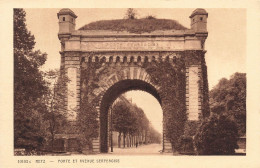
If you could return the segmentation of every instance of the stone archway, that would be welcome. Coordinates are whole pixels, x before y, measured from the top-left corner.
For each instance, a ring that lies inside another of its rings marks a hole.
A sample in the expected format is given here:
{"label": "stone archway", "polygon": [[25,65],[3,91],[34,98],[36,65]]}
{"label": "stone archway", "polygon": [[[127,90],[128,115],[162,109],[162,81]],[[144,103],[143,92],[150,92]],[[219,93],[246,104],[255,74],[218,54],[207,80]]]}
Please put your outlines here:
{"label": "stone archway", "polygon": [[[197,122],[203,117],[209,115],[208,95],[207,67],[205,61],[205,55],[204,44],[208,34],[206,27],[208,13],[203,9],[198,9],[193,12],[190,17],[191,21],[191,29],[179,30],[163,30],[138,34],[124,31],[120,32],[109,30],[75,30],[76,19],[77,17],[74,12],[69,9],[63,9],[58,13],[59,23],[59,32],[58,36],[61,43],[61,71],[69,77],[70,81],[67,87],[69,93],[65,99],[65,108],[68,115],[67,119],[72,123],[77,121],[77,113],[74,109],[80,109],[83,95],[89,94],[90,100],[98,99],[96,108],[98,115],[97,119],[100,124],[98,137],[92,141],[93,147],[93,151],[97,153],[105,151],[107,147],[101,143],[106,141],[106,136],[102,137],[100,129],[107,126],[102,122],[106,117],[106,111],[111,102],[120,94],[126,91],[138,89],[151,93],[161,104],[160,87],[151,81],[151,77],[147,72],[143,65],[155,63],[168,62],[173,68],[177,65],[176,61],[181,59],[183,64],[182,71],[184,75],[184,79],[182,95],[184,98],[181,103],[185,105],[185,114],[182,115],[187,117],[187,126],[190,120]],[[69,139],[75,139],[76,135],[73,133],[64,133],[57,136],[66,140],[64,146],[71,146],[66,144]],[[95,66],[99,65],[95,72],[102,74],[98,77],[94,74],[85,73],[90,66]],[[98,80],[95,84],[96,88],[90,88],[87,82],[90,80]],[[163,148],[171,150],[171,144],[164,139]],[[164,72],[166,77],[168,72]]]}
{"label": "stone archway", "polygon": [[[107,120],[106,122],[108,108],[115,99],[121,94],[127,91],[134,90],[140,90],[148,92],[156,98],[161,105],[162,101],[160,95],[161,90],[160,86],[154,83],[151,77],[147,71],[147,67],[158,63],[159,62],[167,62],[171,67],[175,66],[175,60],[181,57],[178,53],[168,52],[113,52],[101,53],[97,52],[95,53],[83,53],[81,59],[81,70],[80,72],[81,90],[80,94],[82,99],[82,95],[89,94],[91,93],[92,100],[98,97],[96,109],[98,114],[99,128],[98,137],[94,139],[92,144],[94,152],[107,152]],[[163,133],[163,145],[162,147],[163,151],[171,151],[172,149],[170,142],[166,139],[166,135],[167,134]],[[88,90],[89,86],[89,81],[94,80],[89,78],[95,76],[97,83],[95,82],[96,88],[90,91],[83,91]],[[85,73],[92,71],[95,69],[93,74]],[[163,128],[163,132],[165,132],[166,128]]]}
{"label": "stone archway", "polygon": [[155,97],[158,101],[160,104],[161,102],[160,97],[158,93],[154,87],[150,84],[144,81],[135,79],[133,80],[129,79],[127,80],[123,80],[118,82],[108,89],[102,98],[100,108],[100,151],[103,152],[107,152],[107,147],[108,143],[107,136],[107,126],[108,120],[107,122],[108,115],[108,111],[109,107],[114,100],[121,94],[128,91],[133,90],[140,90],[145,91],[149,93]]}
{"label": "stone archway", "polygon": [[[107,70],[105,74],[101,74],[100,79],[98,83],[99,87],[92,91],[96,96],[94,97],[99,97],[99,102],[96,108],[99,114],[98,113],[99,118],[98,119],[100,128],[99,129],[99,134],[97,138],[93,142],[93,150],[96,152],[107,152],[107,119],[108,115],[107,113],[109,107],[118,96],[123,93],[132,90],[141,90],[149,93],[157,99],[161,105],[160,91],[160,87],[153,83],[150,76],[142,66],[143,62],[138,59],[129,59],[130,62],[124,61],[123,57],[115,56],[119,58],[114,61],[109,62],[109,61],[100,67],[101,72],[103,68]],[[101,58],[92,59],[90,56],[88,62],[82,63],[82,70],[83,72],[85,67],[91,66],[91,64],[96,64],[100,63],[99,60],[105,61],[105,56]],[[170,144],[163,136],[163,143],[162,149],[172,150]],[[82,71],[82,78],[81,81],[84,86],[84,76]],[[149,63],[147,58],[146,62]],[[136,56],[131,57],[135,58]],[[167,144],[167,146],[164,145]]]}

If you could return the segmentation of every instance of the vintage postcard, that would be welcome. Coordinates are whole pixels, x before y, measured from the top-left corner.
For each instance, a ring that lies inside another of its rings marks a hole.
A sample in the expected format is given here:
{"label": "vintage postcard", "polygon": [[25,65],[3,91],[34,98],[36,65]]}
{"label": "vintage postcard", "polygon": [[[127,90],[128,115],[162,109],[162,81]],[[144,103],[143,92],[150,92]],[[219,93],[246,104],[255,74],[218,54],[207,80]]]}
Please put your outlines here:
{"label": "vintage postcard", "polygon": [[260,167],[260,162],[256,159],[260,152],[259,97],[259,51],[258,47],[260,34],[259,29],[260,10],[258,1],[247,2],[219,2],[207,4],[199,3],[193,6],[175,1],[127,2],[119,2],[115,1],[86,3],[80,2],[76,4],[66,2],[62,5],[57,1],[51,5],[47,3],[25,2],[12,1],[12,3],[3,2],[3,13],[1,33],[1,90],[1,124],[0,167],[118,167],[122,168],[153,167]]}

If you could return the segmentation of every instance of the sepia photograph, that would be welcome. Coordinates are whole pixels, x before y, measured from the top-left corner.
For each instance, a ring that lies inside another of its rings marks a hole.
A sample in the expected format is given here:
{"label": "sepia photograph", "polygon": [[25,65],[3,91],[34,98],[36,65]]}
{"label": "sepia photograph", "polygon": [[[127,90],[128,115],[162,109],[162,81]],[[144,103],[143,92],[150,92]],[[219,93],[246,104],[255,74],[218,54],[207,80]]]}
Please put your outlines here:
{"label": "sepia photograph", "polygon": [[[245,47],[246,27],[237,25],[246,25],[246,9],[240,9],[145,9],[141,8],[111,9],[22,9],[14,8],[14,145],[14,155],[74,155],[81,154],[85,155],[109,153],[116,155],[246,155],[246,98]],[[239,42],[231,45],[230,40]],[[217,17],[226,18],[220,21]],[[219,67],[216,72],[215,66]]]}
{"label": "sepia photograph", "polygon": [[216,4],[177,5],[169,0],[157,2],[152,1],[149,5],[142,1],[138,4],[127,3],[106,5],[97,3],[62,4],[27,3],[23,5],[14,3],[1,8],[5,15],[0,21],[8,20],[0,32],[2,48],[0,66],[1,80],[1,124],[0,167],[90,167],[116,167],[120,168],[151,167],[256,167],[260,165],[256,157],[260,150],[260,108],[257,102],[260,97],[258,90],[260,72],[257,68],[260,62],[257,39],[260,35],[256,18],[260,19],[260,3],[240,3],[234,6],[230,3],[220,5]]}

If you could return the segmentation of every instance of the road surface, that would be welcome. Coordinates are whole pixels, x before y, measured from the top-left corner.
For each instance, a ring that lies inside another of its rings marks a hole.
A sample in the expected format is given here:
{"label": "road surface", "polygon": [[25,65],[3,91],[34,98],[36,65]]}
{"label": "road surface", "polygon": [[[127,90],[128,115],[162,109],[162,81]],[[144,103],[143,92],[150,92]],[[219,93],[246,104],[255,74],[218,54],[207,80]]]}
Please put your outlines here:
{"label": "road surface", "polygon": [[[113,152],[111,152],[111,148],[109,148],[109,153],[107,154],[120,155],[162,155],[161,150],[162,152],[162,145],[160,144],[151,144],[147,145],[142,145],[137,147],[121,148],[115,147],[113,148]],[[163,153],[164,155],[166,154],[164,153]],[[172,155],[171,153],[170,155]]]}

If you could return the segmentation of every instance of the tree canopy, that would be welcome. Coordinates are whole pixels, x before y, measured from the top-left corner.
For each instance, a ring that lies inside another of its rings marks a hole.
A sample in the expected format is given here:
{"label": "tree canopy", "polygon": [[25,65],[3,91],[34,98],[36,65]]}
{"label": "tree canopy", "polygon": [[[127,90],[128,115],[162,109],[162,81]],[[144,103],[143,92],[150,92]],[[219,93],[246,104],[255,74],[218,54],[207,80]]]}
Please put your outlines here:
{"label": "tree canopy", "polygon": [[46,54],[42,54],[39,50],[34,51],[35,40],[33,35],[29,32],[26,26],[26,12],[22,9],[14,9],[13,21],[14,31],[14,143],[15,147],[19,147],[34,148],[38,147],[43,141],[44,137],[44,132],[39,131],[42,129],[41,120],[43,116],[41,112],[47,111],[46,105],[43,100],[44,96],[48,89],[46,82],[43,77],[43,73],[38,69],[46,62]]}
{"label": "tree canopy", "polygon": [[204,120],[199,128],[197,133],[195,136],[195,144],[197,151],[198,154],[205,155],[223,155],[234,154],[236,149],[238,148],[237,142],[238,136],[238,132],[237,127],[235,122],[229,119],[229,117],[225,115],[221,115],[213,114],[208,118]]}
{"label": "tree canopy", "polygon": [[114,129],[119,132],[125,133],[125,134],[129,132],[131,128],[132,124],[134,124],[135,121],[134,120],[132,112],[130,107],[129,104],[124,103],[123,101],[120,101],[116,103],[113,108],[113,119]]}
{"label": "tree canopy", "polygon": [[137,17],[137,11],[136,10],[132,8],[128,8],[126,12],[125,17],[128,19],[136,19]]}
{"label": "tree canopy", "polygon": [[244,73],[239,73],[237,72],[231,76],[229,80],[225,78],[222,78],[219,82],[210,92],[210,105],[212,113],[216,114],[220,114],[224,113],[234,120],[238,126],[239,135],[242,136],[246,133],[246,74]]}
{"label": "tree canopy", "polygon": [[66,112],[65,99],[67,91],[66,87],[69,80],[65,74],[61,75],[60,71],[58,70],[51,70],[47,72],[46,71],[45,76],[46,80],[48,84],[48,90],[46,94],[45,95],[45,103],[47,106],[47,112],[43,113],[44,117],[44,119],[46,122],[46,139],[50,139],[52,151],[55,150],[54,145],[55,135],[64,131],[64,126],[66,123],[66,116],[67,116]]}
{"label": "tree canopy", "polygon": [[160,140],[161,136],[159,132],[154,129],[149,123],[150,123],[143,110],[135,105],[129,102],[128,102],[126,98],[123,98],[123,101],[122,99],[118,101],[114,104],[112,109],[113,113],[113,126],[115,131],[126,134],[134,135],[147,134],[144,136],[148,136],[148,131],[149,133],[149,138],[155,142],[160,142]]}

